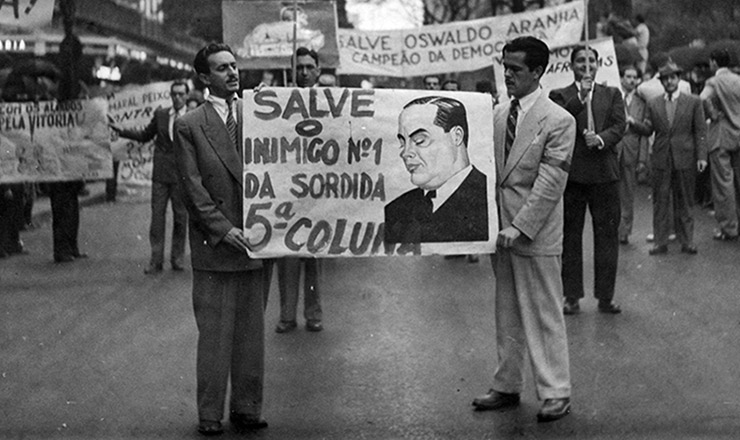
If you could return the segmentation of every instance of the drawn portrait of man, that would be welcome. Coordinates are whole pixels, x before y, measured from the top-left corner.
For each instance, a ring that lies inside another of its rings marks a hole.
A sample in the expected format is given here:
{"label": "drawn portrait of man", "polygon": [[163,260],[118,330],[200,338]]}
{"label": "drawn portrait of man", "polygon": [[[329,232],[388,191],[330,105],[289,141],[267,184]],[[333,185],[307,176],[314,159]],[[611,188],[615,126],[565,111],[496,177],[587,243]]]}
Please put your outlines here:
{"label": "drawn portrait of man", "polygon": [[451,98],[436,96],[426,96],[407,102],[398,118],[398,139],[400,143],[400,156],[415,188],[403,194],[385,206],[385,243],[417,243],[487,241],[489,237],[487,194],[487,177],[470,163],[468,152],[469,129],[465,106],[459,101]]}

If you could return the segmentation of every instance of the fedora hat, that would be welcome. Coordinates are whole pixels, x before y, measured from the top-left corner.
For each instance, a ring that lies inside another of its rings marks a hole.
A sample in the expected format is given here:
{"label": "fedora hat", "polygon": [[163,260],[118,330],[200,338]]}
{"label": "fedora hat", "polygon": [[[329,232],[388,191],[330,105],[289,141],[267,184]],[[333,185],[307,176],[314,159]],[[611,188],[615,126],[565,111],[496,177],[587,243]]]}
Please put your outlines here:
{"label": "fedora hat", "polygon": [[682,70],[676,63],[669,59],[664,65],[659,68],[659,76],[660,78],[674,74],[681,74]]}

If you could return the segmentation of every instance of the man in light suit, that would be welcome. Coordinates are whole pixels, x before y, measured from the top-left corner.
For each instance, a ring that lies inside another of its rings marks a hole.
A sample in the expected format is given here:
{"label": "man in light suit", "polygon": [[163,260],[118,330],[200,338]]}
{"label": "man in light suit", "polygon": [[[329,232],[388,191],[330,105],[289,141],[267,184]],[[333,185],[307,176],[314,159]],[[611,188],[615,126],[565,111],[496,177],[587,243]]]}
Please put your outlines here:
{"label": "man in light suit", "polygon": [[574,143],[576,122],[570,114],[552,102],[538,84],[549,62],[549,49],[545,43],[533,37],[519,37],[503,47],[504,79],[512,102],[496,107],[494,114],[494,147],[497,170],[497,196],[501,229],[497,238],[497,253],[491,256],[496,280],[495,320],[497,335],[498,367],[494,375],[493,388],[472,402],[476,410],[501,410],[518,405],[523,385],[524,361],[528,353],[535,381],[537,397],[545,400],[537,416],[539,422],[558,420],[569,413],[571,390],[567,336],[562,308],[561,256],[563,235],[563,199]]}
{"label": "man in light suit", "polygon": [[[618,89],[594,83],[598,67],[598,52],[592,48],[578,46],[573,49],[571,56],[571,65],[575,81],[570,86],[551,91],[550,98],[573,115],[577,122],[575,146],[568,182],[564,195],[563,279],[565,299],[564,314],[572,315],[580,312],[579,300],[584,297],[583,272],[583,246],[582,239],[587,208],[592,218],[594,245],[594,296],[598,301],[598,312],[617,315],[622,309],[612,301],[614,297],[619,247],[618,231],[620,222],[619,167],[617,144],[625,133],[625,112],[621,93]],[[589,116],[589,101],[591,112]]]}
{"label": "man in light suit", "polygon": [[638,130],[645,130],[644,122],[646,105],[645,101],[636,94],[637,81],[641,76],[639,69],[633,66],[625,66],[621,71],[621,80],[622,92],[625,105],[626,123],[626,130],[622,138],[617,145],[620,168],[620,182],[619,187],[621,218],[619,229],[619,240],[621,244],[627,244],[632,230],[634,215],[634,194],[637,181],[637,174],[646,167],[647,153],[643,147],[647,146]]}
{"label": "man in light suit", "polygon": [[655,131],[655,139],[651,156],[653,192],[653,227],[655,235],[655,245],[649,251],[649,255],[658,255],[667,253],[668,238],[671,226],[669,211],[672,196],[673,216],[677,237],[681,244],[681,252],[692,255],[698,252],[693,240],[693,209],[696,172],[702,172],[707,166],[707,149],[706,140],[707,128],[702,103],[699,97],[683,93],[678,90],[679,74],[681,70],[674,62],[669,61],[659,69],[659,77],[664,87],[665,93],[648,101],[647,123],[648,135]]}
{"label": "man in light suit", "polygon": [[738,236],[738,218],[740,214],[740,76],[729,70],[730,56],[726,49],[717,49],[710,54],[710,68],[715,71],[715,76],[707,80],[700,96],[703,101],[711,122],[709,129],[709,156],[714,210],[719,229],[713,235],[714,240],[736,240]]}
{"label": "man in light suit", "polygon": [[155,139],[153,158],[151,201],[152,212],[149,237],[151,248],[151,260],[144,274],[157,274],[163,270],[167,205],[171,201],[173,216],[172,240],[170,257],[172,269],[181,272],[183,268],[187,227],[187,211],[183,202],[179,182],[173,144],[173,128],[175,119],[184,115],[187,110],[185,105],[189,87],[185,81],[179,80],[173,82],[169,89],[173,107],[156,109],[150,122],[146,127],[139,129],[126,129],[112,123],[110,127],[122,137],[135,140],[143,143]]}
{"label": "man in light suit", "polygon": [[175,122],[175,152],[186,205],[189,212],[191,257],[193,270],[193,307],[199,334],[197,349],[197,401],[199,420],[198,431],[207,436],[224,432],[221,423],[229,378],[231,382],[230,421],[240,431],[264,428],[268,425],[261,417],[264,369],[264,310],[262,261],[248,258],[249,241],[242,231],[243,197],[243,173],[241,125],[241,103],[237,96],[239,89],[239,74],[233,51],[226,44],[208,44],[195,55],[194,68],[200,79],[211,91],[207,101]]}
{"label": "man in light suit", "polygon": [[469,134],[466,110],[459,100],[434,95],[415,99],[406,104],[399,116],[398,137],[401,144],[400,155],[410,175],[411,182],[418,187],[403,194],[385,206],[385,243],[453,242],[460,241],[488,241],[487,177],[470,164],[467,148]]}

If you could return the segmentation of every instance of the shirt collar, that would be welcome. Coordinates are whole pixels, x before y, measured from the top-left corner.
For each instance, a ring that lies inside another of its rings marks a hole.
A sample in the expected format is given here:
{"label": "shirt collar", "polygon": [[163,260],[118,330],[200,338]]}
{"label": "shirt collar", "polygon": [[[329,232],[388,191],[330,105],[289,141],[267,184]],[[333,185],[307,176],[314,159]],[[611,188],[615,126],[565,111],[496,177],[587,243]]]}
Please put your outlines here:
{"label": "shirt collar", "polygon": [[435,211],[459,188],[462,183],[468,176],[472,170],[472,165],[468,165],[468,166],[459,171],[447,180],[443,185],[436,189],[436,197],[432,199],[433,205],[433,211]]}
{"label": "shirt collar", "polygon": [[519,99],[519,115],[526,114],[531,108],[542,93],[542,89],[539,85],[534,91],[527,95]]}
{"label": "shirt collar", "polygon": [[[674,101],[677,100],[681,93],[679,89],[678,89],[672,93],[672,97]],[[664,93],[664,100],[669,101],[670,99],[670,97],[668,93]]]}
{"label": "shirt collar", "polygon": [[716,70],[715,75],[721,75],[729,73],[733,73],[732,72],[729,68],[725,67],[721,67]]}
{"label": "shirt collar", "polygon": [[[209,94],[206,100],[211,103],[213,107],[221,117],[221,118],[225,120],[228,114],[229,108],[226,99],[215,96],[213,94]],[[238,95],[234,94],[230,96],[233,100]]]}

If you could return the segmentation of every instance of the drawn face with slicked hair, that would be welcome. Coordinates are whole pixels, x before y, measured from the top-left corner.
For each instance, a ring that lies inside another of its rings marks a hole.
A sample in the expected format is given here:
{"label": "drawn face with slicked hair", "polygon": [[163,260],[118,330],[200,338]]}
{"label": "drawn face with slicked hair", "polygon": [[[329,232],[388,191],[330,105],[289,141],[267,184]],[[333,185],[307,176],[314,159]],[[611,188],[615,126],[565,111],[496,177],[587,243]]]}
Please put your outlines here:
{"label": "drawn face with slicked hair", "polygon": [[429,104],[411,105],[399,114],[398,132],[397,136],[400,143],[400,156],[403,160],[413,184],[425,190],[435,190],[445,183],[449,178],[468,165],[467,151],[464,142],[464,130],[459,126],[454,126],[447,132],[439,125],[434,124],[438,109],[435,105]]}

